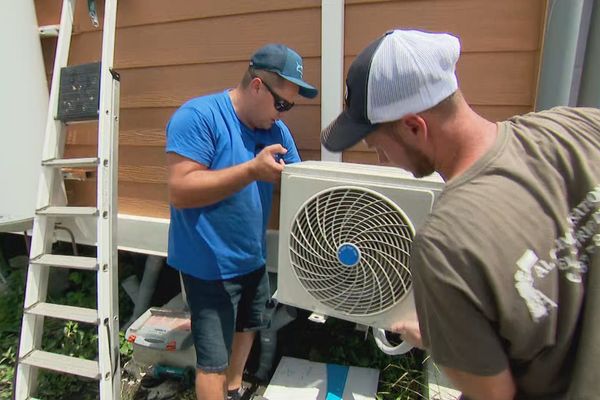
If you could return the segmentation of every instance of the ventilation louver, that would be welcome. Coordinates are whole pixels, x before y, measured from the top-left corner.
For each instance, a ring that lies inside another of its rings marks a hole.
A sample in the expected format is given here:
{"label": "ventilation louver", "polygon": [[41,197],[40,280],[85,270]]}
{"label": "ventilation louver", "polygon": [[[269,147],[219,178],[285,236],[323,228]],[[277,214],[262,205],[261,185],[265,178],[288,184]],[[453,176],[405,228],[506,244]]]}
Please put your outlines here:
{"label": "ventilation louver", "polygon": [[300,283],[315,300],[344,314],[355,316],[372,315],[389,309],[402,299],[410,289],[411,283],[408,266],[410,246],[414,235],[414,229],[410,221],[401,209],[387,198],[373,191],[356,187],[342,187],[324,191],[312,197],[299,211],[292,225],[290,237],[290,254],[292,268]]}

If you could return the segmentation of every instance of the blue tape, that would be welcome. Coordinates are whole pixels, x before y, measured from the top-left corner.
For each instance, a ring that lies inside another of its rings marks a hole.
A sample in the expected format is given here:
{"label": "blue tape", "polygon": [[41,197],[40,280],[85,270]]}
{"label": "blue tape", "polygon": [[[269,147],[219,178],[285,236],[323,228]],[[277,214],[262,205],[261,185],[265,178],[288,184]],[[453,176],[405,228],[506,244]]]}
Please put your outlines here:
{"label": "blue tape", "polygon": [[349,367],[335,364],[327,364],[327,391],[326,400],[342,400],[347,377],[349,369]]}

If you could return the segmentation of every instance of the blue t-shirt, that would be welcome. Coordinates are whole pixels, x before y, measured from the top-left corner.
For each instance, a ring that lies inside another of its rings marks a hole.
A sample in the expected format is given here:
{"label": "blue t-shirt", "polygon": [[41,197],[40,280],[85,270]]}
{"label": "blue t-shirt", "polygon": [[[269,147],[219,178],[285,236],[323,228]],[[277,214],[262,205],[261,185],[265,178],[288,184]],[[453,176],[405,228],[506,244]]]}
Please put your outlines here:
{"label": "blue t-shirt", "polygon": [[[219,202],[205,207],[179,209],[170,205],[171,221],[169,230],[168,263],[184,273],[206,280],[228,279],[251,272],[265,264],[266,254],[266,229],[271,209],[273,184],[256,180],[238,192]],[[278,143],[288,150],[283,158],[286,164],[300,161],[297,149],[289,130],[280,119],[268,130],[251,130],[242,123],[237,116],[227,91],[195,98],[183,104],[174,114],[167,125],[167,136],[166,151],[175,153],[206,166],[211,170],[225,169],[251,160],[266,146]]]}

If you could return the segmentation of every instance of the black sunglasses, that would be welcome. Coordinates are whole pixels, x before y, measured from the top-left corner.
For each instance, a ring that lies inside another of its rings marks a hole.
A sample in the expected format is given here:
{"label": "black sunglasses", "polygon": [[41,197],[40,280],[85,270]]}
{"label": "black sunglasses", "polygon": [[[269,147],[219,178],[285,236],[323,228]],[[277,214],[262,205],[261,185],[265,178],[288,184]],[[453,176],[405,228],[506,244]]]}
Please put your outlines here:
{"label": "black sunglasses", "polygon": [[263,79],[252,72],[249,73],[252,78],[258,78],[261,82],[267,89],[270,92],[274,99],[274,108],[279,112],[285,112],[290,110],[295,104],[294,102],[289,102],[277,94]]}

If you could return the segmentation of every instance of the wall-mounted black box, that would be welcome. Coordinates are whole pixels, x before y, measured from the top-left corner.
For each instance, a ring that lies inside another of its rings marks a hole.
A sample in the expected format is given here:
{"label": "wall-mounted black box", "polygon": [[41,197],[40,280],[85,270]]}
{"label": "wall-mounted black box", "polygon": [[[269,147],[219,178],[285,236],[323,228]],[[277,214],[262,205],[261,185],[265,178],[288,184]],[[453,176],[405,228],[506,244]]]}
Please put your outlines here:
{"label": "wall-mounted black box", "polygon": [[98,119],[100,84],[100,69],[101,63],[92,63],[61,68],[61,74],[58,109],[58,119],[64,122],[91,120]]}

